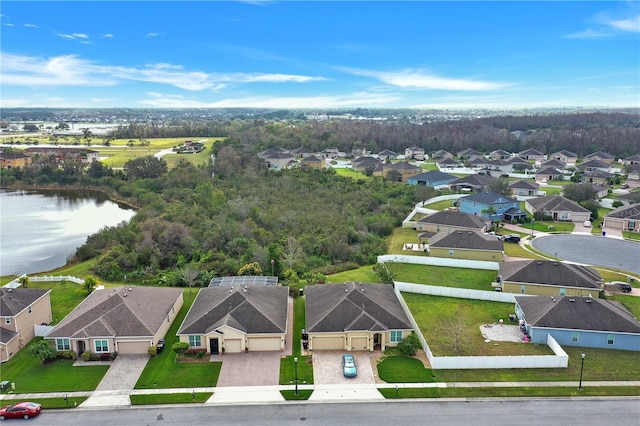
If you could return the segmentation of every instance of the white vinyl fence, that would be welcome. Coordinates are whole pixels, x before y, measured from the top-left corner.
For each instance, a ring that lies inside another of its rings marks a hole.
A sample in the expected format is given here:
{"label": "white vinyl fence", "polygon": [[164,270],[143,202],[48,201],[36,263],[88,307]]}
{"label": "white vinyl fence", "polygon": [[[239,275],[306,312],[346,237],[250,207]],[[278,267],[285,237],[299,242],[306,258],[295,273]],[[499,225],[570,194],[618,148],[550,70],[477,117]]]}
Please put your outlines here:
{"label": "white vinyl fence", "polygon": [[[35,276],[29,277],[29,282],[51,282],[68,281],[73,282],[79,284],[84,284],[84,280],[73,276],[68,275],[66,276]],[[27,276],[25,274],[13,280],[7,284],[2,287],[9,288],[16,288],[21,285],[19,281],[22,277]]]}
{"label": "white vinyl fence", "polygon": [[436,266],[440,266],[462,268],[499,271],[499,262],[473,260],[461,259],[444,258],[420,256],[404,255],[382,255],[378,257],[378,263],[392,262],[399,263],[418,264]]}

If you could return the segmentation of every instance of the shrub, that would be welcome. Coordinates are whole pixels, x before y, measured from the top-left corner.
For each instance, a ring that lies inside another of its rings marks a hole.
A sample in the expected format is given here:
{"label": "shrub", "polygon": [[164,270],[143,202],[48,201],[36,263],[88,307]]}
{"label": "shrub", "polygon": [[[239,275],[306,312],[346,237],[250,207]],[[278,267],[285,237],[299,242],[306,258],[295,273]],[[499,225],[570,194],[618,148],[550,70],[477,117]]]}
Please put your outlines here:
{"label": "shrub", "polygon": [[157,347],[155,346],[150,346],[148,349],[148,353],[150,357],[153,357],[157,355]]}
{"label": "shrub", "polygon": [[82,353],[81,356],[84,361],[90,361],[91,359],[91,353],[88,351],[86,351]]}
{"label": "shrub", "polygon": [[203,359],[207,355],[206,351],[200,351],[196,353],[195,356],[198,359]]}
{"label": "shrub", "polygon": [[413,332],[405,337],[398,345],[398,349],[402,355],[409,356],[413,356],[416,354],[417,350],[421,348],[421,344],[416,334]]}
{"label": "shrub", "polygon": [[172,349],[178,356],[178,357],[182,357],[186,353],[189,348],[189,343],[185,342],[177,342],[173,344]]}

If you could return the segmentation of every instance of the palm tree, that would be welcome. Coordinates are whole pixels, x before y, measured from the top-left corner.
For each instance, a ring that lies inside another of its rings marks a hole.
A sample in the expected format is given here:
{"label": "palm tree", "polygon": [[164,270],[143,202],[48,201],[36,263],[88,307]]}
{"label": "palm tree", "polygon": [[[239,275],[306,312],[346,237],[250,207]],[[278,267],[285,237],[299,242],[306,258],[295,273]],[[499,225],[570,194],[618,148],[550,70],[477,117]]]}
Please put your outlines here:
{"label": "palm tree", "polygon": [[28,288],[29,284],[29,277],[26,275],[22,275],[18,280],[22,288]]}
{"label": "palm tree", "polygon": [[39,359],[42,365],[45,365],[48,360],[54,359],[57,357],[57,353],[56,349],[52,346],[52,342],[47,340],[43,339],[33,344],[28,350],[27,353]]}
{"label": "palm tree", "polygon": [[95,276],[91,275],[89,275],[84,278],[84,287],[87,291],[88,294],[90,294],[94,291],[97,284],[98,284],[98,280]]}

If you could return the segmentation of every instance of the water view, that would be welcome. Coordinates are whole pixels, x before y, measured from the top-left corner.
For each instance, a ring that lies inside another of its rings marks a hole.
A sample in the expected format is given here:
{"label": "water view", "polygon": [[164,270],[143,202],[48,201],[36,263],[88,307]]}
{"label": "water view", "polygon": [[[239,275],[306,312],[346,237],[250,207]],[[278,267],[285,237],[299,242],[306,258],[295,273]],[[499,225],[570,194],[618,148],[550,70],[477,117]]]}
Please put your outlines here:
{"label": "water view", "polygon": [[42,272],[51,270],[64,265],[77,248],[85,242],[87,237],[106,226],[112,226],[124,221],[128,221],[136,212],[112,201],[98,193],[79,191],[58,191],[38,192],[18,190],[0,190],[0,275],[5,275]]}

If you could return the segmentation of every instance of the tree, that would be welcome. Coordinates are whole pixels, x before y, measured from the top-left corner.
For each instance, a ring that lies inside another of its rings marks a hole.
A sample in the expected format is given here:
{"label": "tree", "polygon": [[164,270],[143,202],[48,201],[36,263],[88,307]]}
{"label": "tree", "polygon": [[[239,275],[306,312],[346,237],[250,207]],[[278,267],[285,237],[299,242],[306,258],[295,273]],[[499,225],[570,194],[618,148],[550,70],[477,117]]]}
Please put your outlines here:
{"label": "tree", "polygon": [[68,123],[63,122],[59,122],[55,128],[59,130],[68,130],[70,127]]}
{"label": "tree", "polygon": [[93,275],[89,275],[84,278],[84,287],[88,294],[91,294],[95,289],[98,283],[98,279],[94,276]]}
{"label": "tree", "polygon": [[189,343],[180,341],[173,344],[172,349],[177,355],[178,358],[183,358],[186,352],[189,348]]}
{"label": "tree", "polygon": [[200,272],[196,266],[189,264],[184,269],[182,273],[182,277],[184,281],[189,288],[190,293],[192,288],[196,283],[199,276]]}
{"label": "tree", "polygon": [[591,200],[595,200],[597,197],[597,191],[591,184],[585,183],[574,183],[565,186],[562,192],[563,196],[578,203],[585,201]]}
{"label": "tree", "polygon": [[422,346],[417,336],[414,332],[412,332],[401,340],[398,345],[398,349],[402,355],[409,356],[414,356],[421,347]]}
{"label": "tree", "polygon": [[27,353],[35,357],[41,361],[41,365],[45,365],[47,361],[57,358],[57,350],[53,347],[53,343],[51,341],[43,339],[33,344],[28,350]]}
{"label": "tree", "polygon": [[23,130],[27,132],[37,132],[40,130],[39,128],[36,124],[30,123],[29,124],[25,124],[23,127]]}
{"label": "tree", "polygon": [[160,158],[157,158],[153,156],[146,156],[144,157],[138,158],[127,161],[124,165],[124,169],[125,173],[128,177],[136,179],[155,178],[166,174],[168,169],[166,161]]}
{"label": "tree", "polygon": [[507,180],[503,179],[494,179],[486,186],[489,190],[498,194],[505,195],[509,195],[509,183]]}
{"label": "tree", "polygon": [[26,275],[22,275],[18,280],[18,281],[21,285],[22,288],[28,288],[29,284],[29,277]]}
{"label": "tree", "polygon": [[488,217],[490,218],[497,213],[497,210],[495,206],[491,205],[481,211],[481,215],[484,217]]}
{"label": "tree", "polygon": [[263,272],[258,262],[253,262],[243,266],[238,270],[237,275],[251,276],[255,276],[262,275]]}
{"label": "tree", "polygon": [[456,354],[464,353],[470,339],[469,325],[465,315],[461,308],[458,308],[454,314],[444,318],[440,322],[438,327],[440,336],[444,339],[445,345]]}
{"label": "tree", "polygon": [[581,206],[587,209],[591,212],[591,220],[594,220],[598,218],[599,214],[599,204],[594,200],[586,200],[579,203]]}
{"label": "tree", "polygon": [[304,252],[301,247],[297,239],[293,235],[288,235],[285,243],[284,250],[282,254],[283,257],[288,266],[288,269],[293,269],[295,263],[302,259],[304,255]]}

